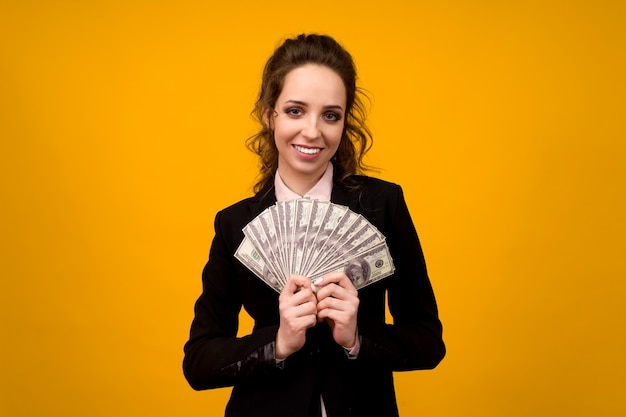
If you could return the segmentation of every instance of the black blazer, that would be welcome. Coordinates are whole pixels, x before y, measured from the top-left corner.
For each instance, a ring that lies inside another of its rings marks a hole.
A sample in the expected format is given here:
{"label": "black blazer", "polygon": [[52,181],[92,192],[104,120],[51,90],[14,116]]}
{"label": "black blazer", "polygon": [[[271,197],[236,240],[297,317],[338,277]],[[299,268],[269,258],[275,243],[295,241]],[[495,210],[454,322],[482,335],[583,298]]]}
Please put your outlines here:
{"label": "black blazer", "polygon": [[[203,291],[196,304],[189,341],[185,344],[183,366],[185,376],[192,387],[198,390],[228,386],[234,386],[225,416],[307,417],[314,414],[321,392],[329,417],[364,416],[398,416],[392,371],[431,369],[441,361],[445,354],[441,324],[419,241],[400,186],[370,177],[358,176],[362,191],[352,191],[335,183],[330,200],[363,215],[385,235],[396,269],[394,274],[359,291],[358,331],[361,338],[361,347],[357,359],[348,358],[343,348],[335,343],[327,325],[323,322],[308,330],[305,346],[277,367],[274,357],[274,342],[279,323],[278,294],[249,271],[233,255],[243,238],[242,228],[265,209],[276,202],[272,183],[255,196],[239,202],[219,212],[215,219],[215,235],[202,277]],[[252,334],[237,339],[238,317],[242,305],[254,320]],[[393,324],[385,324],[385,296],[393,318]]]}

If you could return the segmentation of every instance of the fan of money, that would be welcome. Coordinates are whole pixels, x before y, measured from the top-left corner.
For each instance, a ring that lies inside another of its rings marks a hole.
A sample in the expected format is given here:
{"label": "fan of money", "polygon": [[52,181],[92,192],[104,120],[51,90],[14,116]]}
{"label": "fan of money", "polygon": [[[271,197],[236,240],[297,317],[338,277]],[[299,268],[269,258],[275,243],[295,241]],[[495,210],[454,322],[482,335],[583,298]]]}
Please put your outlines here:
{"label": "fan of money", "polygon": [[234,256],[257,276],[276,291],[280,292],[291,274],[305,275],[312,280],[334,271],[344,271],[351,280],[355,288],[359,289],[393,274],[394,266],[385,238],[367,219],[344,206],[325,201],[304,198],[278,202],[265,210],[243,228],[244,238]]}

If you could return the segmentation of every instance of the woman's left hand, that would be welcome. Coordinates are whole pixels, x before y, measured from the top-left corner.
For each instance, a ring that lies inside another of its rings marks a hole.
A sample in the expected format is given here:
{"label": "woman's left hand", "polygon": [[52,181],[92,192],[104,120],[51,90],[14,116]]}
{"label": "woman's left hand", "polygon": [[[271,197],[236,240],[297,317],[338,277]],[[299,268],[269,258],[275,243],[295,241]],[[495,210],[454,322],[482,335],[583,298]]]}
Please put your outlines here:
{"label": "woman's left hand", "polygon": [[353,348],[356,344],[358,339],[357,330],[357,316],[359,304],[358,292],[344,272],[337,271],[323,276],[322,281],[316,281],[315,284],[317,288],[317,315],[318,321],[326,320],[329,324],[332,331],[334,340],[343,347],[349,349]]}

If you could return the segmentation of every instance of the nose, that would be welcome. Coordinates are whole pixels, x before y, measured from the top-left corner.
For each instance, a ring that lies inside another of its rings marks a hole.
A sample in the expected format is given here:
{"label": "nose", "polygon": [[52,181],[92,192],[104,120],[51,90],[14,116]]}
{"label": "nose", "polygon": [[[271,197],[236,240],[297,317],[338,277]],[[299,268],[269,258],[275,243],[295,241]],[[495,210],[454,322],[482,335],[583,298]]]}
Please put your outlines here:
{"label": "nose", "polygon": [[318,138],[322,135],[318,124],[319,120],[317,117],[312,116],[305,119],[304,123],[305,123],[302,129],[302,134],[306,139],[313,140]]}

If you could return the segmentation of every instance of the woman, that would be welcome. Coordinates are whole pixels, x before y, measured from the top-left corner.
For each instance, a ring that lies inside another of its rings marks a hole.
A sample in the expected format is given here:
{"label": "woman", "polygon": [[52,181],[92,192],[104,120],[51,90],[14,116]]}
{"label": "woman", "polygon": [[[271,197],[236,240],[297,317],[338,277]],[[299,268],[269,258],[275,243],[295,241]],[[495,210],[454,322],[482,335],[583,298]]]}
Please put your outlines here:
{"label": "woman", "polygon": [[[392,372],[434,368],[445,355],[441,324],[419,241],[400,186],[362,175],[363,157],[371,145],[371,137],[364,123],[364,113],[356,85],[356,72],[351,56],[331,37],[316,35],[301,35],[280,45],[265,66],[260,94],[254,112],[262,128],[247,144],[261,158],[261,173],[255,195],[219,212],[215,219],[215,235],[203,276],[203,291],[198,300],[183,363],[184,374],[194,390],[234,386],[226,411],[226,416],[398,416]],[[279,296],[232,256],[243,239],[242,227],[274,203],[303,196],[344,205],[365,217],[385,236],[396,268],[394,274],[357,291],[343,270],[329,274],[312,283],[308,277],[292,275]],[[252,334],[237,339],[238,317],[242,305],[255,321]],[[394,319],[392,324],[385,324],[385,294]]]}

